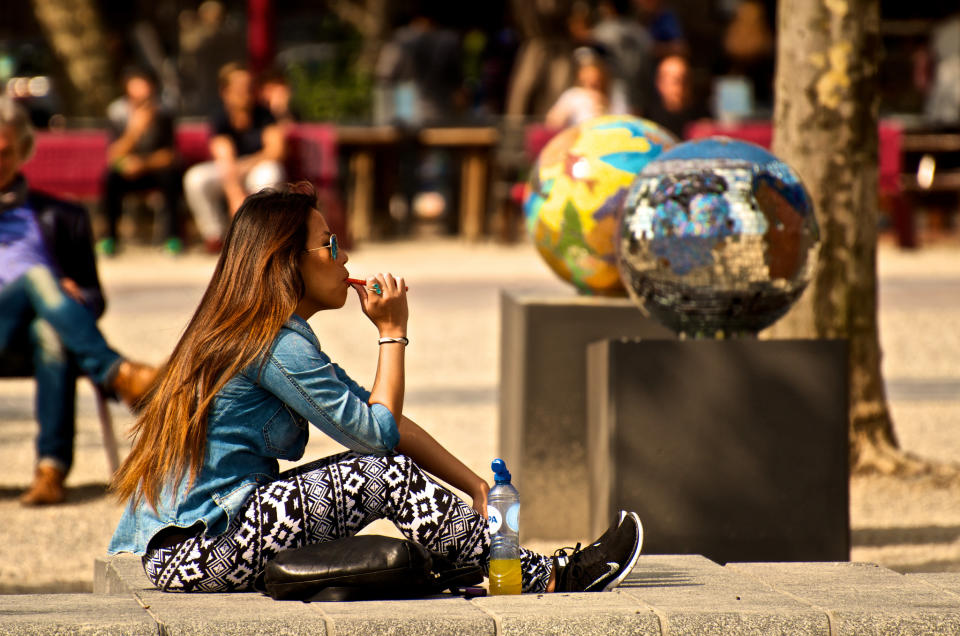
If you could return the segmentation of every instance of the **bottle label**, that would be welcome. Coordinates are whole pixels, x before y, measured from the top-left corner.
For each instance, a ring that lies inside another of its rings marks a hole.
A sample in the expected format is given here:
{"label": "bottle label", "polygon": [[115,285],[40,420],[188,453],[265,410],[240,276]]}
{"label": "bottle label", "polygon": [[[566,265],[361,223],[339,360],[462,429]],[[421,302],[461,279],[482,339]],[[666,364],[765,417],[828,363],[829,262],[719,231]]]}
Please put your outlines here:
{"label": "bottle label", "polygon": [[520,503],[513,503],[508,509],[505,516],[505,520],[508,527],[515,532],[519,532],[519,517]]}
{"label": "bottle label", "polygon": [[496,533],[500,528],[502,524],[502,519],[499,510],[492,506],[488,505],[487,508],[489,529],[489,533],[492,535]]}

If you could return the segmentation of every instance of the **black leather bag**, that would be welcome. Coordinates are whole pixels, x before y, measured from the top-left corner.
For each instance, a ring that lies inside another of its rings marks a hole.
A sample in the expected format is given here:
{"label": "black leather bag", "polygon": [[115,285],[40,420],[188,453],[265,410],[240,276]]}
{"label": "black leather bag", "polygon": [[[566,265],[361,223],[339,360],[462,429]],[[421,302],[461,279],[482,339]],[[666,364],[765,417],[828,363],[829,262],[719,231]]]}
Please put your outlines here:
{"label": "black leather bag", "polygon": [[267,565],[262,578],[266,593],[276,600],[332,601],[419,598],[478,584],[483,580],[482,570],[478,566],[458,567],[444,556],[411,541],[375,535],[360,535],[285,551]]}

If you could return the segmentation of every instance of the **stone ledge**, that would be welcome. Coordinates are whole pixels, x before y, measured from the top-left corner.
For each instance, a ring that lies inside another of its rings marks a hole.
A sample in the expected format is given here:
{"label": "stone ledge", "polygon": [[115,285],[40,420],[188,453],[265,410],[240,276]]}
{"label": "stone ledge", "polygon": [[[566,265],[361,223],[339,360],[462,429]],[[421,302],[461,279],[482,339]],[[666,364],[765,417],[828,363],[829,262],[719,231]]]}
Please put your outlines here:
{"label": "stone ledge", "polygon": [[774,590],[753,578],[739,574],[698,555],[670,556],[643,556],[636,567],[618,590],[632,596],[656,609],[664,626],[663,632],[686,634],[768,634],[829,633],[829,624],[825,614],[794,598]]}
{"label": "stone ledge", "polygon": [[588,636],[606,634],[629,634],[657,635],[661,633],[660,622],[652,608],[619,591],[609,593],[548,594],[513,596],[495,596],[475,599],[471,602],[495,618],[498,635],[529,634],[576,634],[580,636]]}
{"label": "stone ledge", "polygon": [[[933,586],[913,576],[902,575],[874,564],[841,562],[837,563],[765,563],[731,564],[726,567],[735,572],[752,576],[778,591],[795,597],[826,613],[830,620],[832,634],[960,634],[960,606],[955,595],[942,589],[943,585]],[[954,575],[954,581],[960,579],[959,575]]]}
{"label": "stone ledge", "polygon": [[538,595],[480,598],[469,601],[460,598],[344,603],[277,602],[258,594],[166,594],[151,587],[136,556],[106,557],[96,560],[94,594],[0,596],[0,634],[62,633],[66,632],[150,634],[359,634],[383,633],[416,635],[447,634],[477,634],[494,636],[525,633],[584,634],[634,633],[639,634],[883,634],[960,633],[960,574],[900,574],[869,563],[744,563],[721,566],[698,555],[662,556],[645,554],[620,588],[611,593]]}
{"label": "stone ledge", "polygon": [[108,635],[121,634],[134,636],[145,635],[155,635],[159,632],[157,624],[132,597],[106,597],[89,594],[29,594],[25,595],[0,595],[0,634],[9,635],[62,634]]}

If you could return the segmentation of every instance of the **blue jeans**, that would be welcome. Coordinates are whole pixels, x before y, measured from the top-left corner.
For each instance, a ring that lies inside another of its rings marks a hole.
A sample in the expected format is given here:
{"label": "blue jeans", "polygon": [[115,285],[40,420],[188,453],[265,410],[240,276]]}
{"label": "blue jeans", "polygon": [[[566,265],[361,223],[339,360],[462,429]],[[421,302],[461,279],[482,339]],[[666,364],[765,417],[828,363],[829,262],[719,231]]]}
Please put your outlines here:
{"label": "blue jeans", "polygon": [[40,428],[37,443],[38,456],[43,459],[53,459],[67,471],[72,463],[75,416],[75,385],[79,372],[85,373],[99,386],[108,386],[122,357],[109,347],[97,327],[95,316],[85,307],[63,292],[53,272],[45,266],[35,266],[0,290],[0,361],[8,354],[27,353],[31,359],[37,384],[36,413]]}

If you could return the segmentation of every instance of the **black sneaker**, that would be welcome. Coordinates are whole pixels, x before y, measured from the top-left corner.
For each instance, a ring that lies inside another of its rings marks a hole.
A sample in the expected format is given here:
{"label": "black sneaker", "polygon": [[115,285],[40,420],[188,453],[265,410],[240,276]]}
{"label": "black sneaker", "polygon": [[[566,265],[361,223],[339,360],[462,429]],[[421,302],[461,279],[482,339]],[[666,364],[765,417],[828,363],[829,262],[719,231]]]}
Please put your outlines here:
{"label": "black sneaker", "polygon": [[557,573],[555,592],[595,592],[611,590],[618,586],[631,571],[639,556],[643,539],[642,525],[636,513],[621,511],[616,522],[594,543],[581,550],[579,544],[574,548],[564,548],[557,550],[553,558],[555,569]]}

